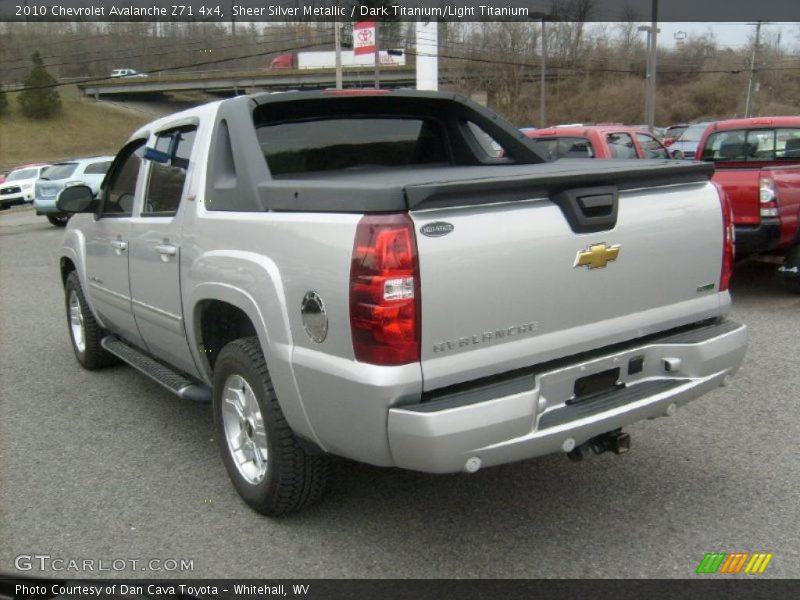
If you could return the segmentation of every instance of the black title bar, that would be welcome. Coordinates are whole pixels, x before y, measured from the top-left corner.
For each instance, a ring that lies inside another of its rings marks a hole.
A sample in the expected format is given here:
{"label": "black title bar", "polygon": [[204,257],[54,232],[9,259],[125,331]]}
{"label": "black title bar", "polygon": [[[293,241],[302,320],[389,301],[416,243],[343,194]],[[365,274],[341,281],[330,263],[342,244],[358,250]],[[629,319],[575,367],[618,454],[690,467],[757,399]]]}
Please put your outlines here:
{"label": "black title bar", "polygon": [[426,580],[334,580],[330,579],[280,580],[59,580],[0,577],[0,596],[17,600],[172,600],[178,598],[204,600],[249,600],[294,599],[312,600],[395,599],[422,600],[521,599],[574,600],[578,598],[625,600],[714,600],[718,598],[727,600],[794,599],[800,595],[800,582],[796,580],[766,580],[742,577],[720,578],[700,575],[693,579],[671,580],[461,580],[446,579]]}
{"label": "black title bar", "polygon": [[[543,18],[556,21],[634,22],[651,21],[652,0],[595,0],[588,2],[573,0],[271,0],[3,0],[0,4],[0,21],[13,22],[77,21],[102,22],[148,21],[197,22],[220,22],[353,21],[370,19],[408,21],[434,20],[455,22],[488,21],[537,21]],[[800,0],[662,0],[657,3],[659,22],[695,22],[800,21]]]}

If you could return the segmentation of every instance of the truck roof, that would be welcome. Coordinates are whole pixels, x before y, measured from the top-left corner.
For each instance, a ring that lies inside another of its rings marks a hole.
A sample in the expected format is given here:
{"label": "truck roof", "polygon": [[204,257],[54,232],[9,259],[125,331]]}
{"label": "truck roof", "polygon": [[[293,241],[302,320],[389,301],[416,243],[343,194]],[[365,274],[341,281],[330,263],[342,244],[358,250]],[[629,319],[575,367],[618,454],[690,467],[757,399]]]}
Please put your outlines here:
{"label": "truck roof", "polygon": [[759,127],[792,126],[800,126],[800,116],[771,116],[767,117],[759,117],[723,120],[714,122],[711,129],[715,131]]}
{"label": "truck roof", "polygon": [[212,117],[222,103],[232,100],[228,100],[214,101],[162,117],[144,125],[138,129],[129,137],[129,141],[149,136],[150,133],[183,121],[190,122],[196,119]]}
{"label": "truck roof", "polygon": [[587,136],[592,132],[596,132],[600,134],[616,132],[637,133],[649,133],[646,128],[622,125],[596,125],[588,126],[577,126],[555,127],[530,131],[525,132],[528,137],[551,137],[555,136],[559,137],[574,136]]}

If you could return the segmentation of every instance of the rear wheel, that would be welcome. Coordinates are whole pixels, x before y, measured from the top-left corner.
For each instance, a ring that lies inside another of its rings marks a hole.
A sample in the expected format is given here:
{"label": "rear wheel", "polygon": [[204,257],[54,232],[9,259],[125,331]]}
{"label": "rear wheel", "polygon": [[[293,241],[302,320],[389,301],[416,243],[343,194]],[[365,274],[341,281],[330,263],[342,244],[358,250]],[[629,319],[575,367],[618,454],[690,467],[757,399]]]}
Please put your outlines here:
{"label": "rear wheel", "polygon": [[93,370],[116,364],[118,360],[103,348],[100,343],[105,333],[95,319],[89,308],[84,296],[77,273],[73,270],[66,279],[65,288],[66,311],[71,341],[75,355],[79,363],[86,369]]}
{"label": "rear wheel", "polygon": [[65,227],[71,215],[47,215],[48,221],[53,225],[57,227]]}
{"label": "rear wheel", "polygon": [[216,435],[224,463],[236,490],[248,504],[257,511],[270,516],[276,516],[298,511],[320,499],[325,491],[328,472],[327,456],[309,453],[302,447],[286,421],[278,402],[258,339],[251,336],[231,342],[222,349],[215,363],[213,383],[213,407]]}
{"label": "rear wheel", "polygon": [[798,272],[793,276],[788,276],[784,277],[784,283],[788,291],[796,294],[800,294],[800,245],[796,245],[788,252],[784,260],[784,267],[789,268],[797,268]]}

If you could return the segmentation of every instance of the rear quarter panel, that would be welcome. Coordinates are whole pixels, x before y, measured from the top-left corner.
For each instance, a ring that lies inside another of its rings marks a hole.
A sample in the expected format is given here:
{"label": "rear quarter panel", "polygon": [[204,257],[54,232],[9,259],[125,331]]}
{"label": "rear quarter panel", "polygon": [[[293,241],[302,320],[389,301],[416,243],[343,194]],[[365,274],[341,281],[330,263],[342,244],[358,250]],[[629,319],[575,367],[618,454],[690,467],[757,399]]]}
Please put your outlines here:
{"label": "rear quarter panel", "polygon": [[744,163],[729,163],[724,165],[718,164],[713,177],[713,181],[720,185],[727,192],[733,212],[735,225],[758,225],[760,221],[759,186],[759,179],[762,168]]}
{"label": "rear quarter panel", "polygon": [[800,243],[800,164],[790,166],[779,166],[769,167],[764,170],[770,173],[773,177],[777,194],[779,211],[781,222],[781,230],[779,248],[787,249],[795,244]]}

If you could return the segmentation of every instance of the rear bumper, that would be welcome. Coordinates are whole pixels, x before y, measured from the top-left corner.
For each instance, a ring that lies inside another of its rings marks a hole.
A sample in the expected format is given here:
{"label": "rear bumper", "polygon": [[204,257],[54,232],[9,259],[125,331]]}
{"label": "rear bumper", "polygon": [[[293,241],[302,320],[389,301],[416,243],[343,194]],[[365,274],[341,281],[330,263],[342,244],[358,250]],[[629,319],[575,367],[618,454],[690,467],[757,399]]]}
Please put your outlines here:
{"label": "rear bumper", "polygon": [[59,214],[60,212],[56,206],[56,197],[44,199],[38,197],[34,199],[33,204],[37,214],[41,215],[52,214]]}
{"label": "rear bumper", "polygon": [[[398,467],[425,472],[442,473],[462,471],[470,458],[477,457],[482,466],[491,466],[567,450],[596,436],[645,419],[672,414],[676,408],[723,384],[726,378],[737,370],[744,357],[747,341],[746,326],[727,321],[622,347],[590,359],[544,366],[542,371],[530,371],[444,394],[429,402],[389,409],[388,436],[393,461]],[[620,371],[619,381],[626,386],[570,405],[575,379],[618,367]],[[643,359],[642,370],[632,374],[628,372],[631,359]]]}
{"label": "rear bumper", "polygon": [[735,225],[735,246],[737,259],[750,255],[769,251],[775,249],[779,243],[781,226],[779,218],[762,218],[759,225],[753,226]]}

